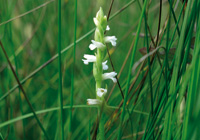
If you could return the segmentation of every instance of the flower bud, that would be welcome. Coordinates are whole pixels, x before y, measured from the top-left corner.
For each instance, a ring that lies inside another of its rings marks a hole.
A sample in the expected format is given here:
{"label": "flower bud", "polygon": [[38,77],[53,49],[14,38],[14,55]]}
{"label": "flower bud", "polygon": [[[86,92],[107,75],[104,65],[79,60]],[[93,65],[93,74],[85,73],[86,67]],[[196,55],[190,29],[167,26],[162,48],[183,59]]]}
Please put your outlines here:
{"label": "flower bud", "polygon": [[100,8],[96,15],[96,19],[101,22],[103,17],[104,17],[103,9],[100,7]]}

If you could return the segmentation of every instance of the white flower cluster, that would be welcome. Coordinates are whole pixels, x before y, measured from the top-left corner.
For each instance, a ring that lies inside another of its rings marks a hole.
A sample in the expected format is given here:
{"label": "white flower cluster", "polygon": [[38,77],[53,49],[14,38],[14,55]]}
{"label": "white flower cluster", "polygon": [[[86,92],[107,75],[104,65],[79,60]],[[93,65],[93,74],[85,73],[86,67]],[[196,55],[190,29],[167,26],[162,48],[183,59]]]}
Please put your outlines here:
{"label": "white flower cluster", "polygon": [[[97,57],[102,55],[100,54],[98,54],[99,51],[103,52],[106,51],[106,47],[105,43],[110,43],[114,46],[116,46],[116,42],[117,38],[114,36],[108,36],[104,37],[104,34],[101,34],[106,30],[110,30],[110,28],[107,24],[107,20],[106,16],[102,16],[103,14],[103,12],[101,8],[100,9],[97,13],[95,19],[94,17],[94,22],[97,27],[95,33],[95,40],[91,40],[92,43],[89,45],[89,49],[92,50],[98,49],[97,53],[97,54],[94,55],[84,54],[82,61],[87,65],[91,62],[95,64],[95,65],[98,69],[99,74],[98,72],[97,74],[99,78],[97,79],[102,79],[100,80],[100,84],[102,80],[110,79],[115,83],[117,82],[117,79],[114,77],[118,74],[115,72],[103,73],[103,70],[107,70],[108,69],[107,60],[103,62],[102,59],[102,57]],[[96,86],[97,87],[96,91],[97,99],[87,99],[87,103],[90,105],[92,105],[101,104],[103,96],[107,93],[107,89],[106,89]],[[98,68],[98,64],[97,61],[101,63],[99,64],[103,66],[101,67],[100,65]],[[97,70],[94,67],[93,71]],[[95,78],[96,82],[97,82],[97,80]]]}

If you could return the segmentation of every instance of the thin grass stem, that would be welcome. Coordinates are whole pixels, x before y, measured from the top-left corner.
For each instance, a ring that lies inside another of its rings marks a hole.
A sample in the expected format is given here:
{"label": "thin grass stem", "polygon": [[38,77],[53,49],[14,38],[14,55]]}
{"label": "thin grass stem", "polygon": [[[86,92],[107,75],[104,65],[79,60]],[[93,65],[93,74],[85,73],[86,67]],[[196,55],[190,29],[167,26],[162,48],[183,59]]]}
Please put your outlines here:
{"label": "thin grass stem", "polygon": [[76,34],[77,30],[76,32],[77,28],[77,0],[75,0],[75,6],[74,10],[75,8],[74,15],[74,40],[73,55],[73,61],[72,68],[71,83],[71,92],[70,105],[71,109],[70,107],[70,114],[69,129],[69,138],[71,138],[72,132],[72,110],[73,104],[74,88],[74,76],[75,68],[76,52]]}
{"label": "thin grass stem", "polygon": [[59,76],[59,94],[58,94],[60,98],[59,97],[60,101],[60,113],[61,114],[57,115],[61,117],[57,119],[60,119],[61,135],[61,139],[64,140],[64,118],[63,114],[64,116],[63,111],[63,99],[62,84],[62,67],[61,52],[61,44],[62,40],[61,40],[62,38],[61,33],[62,35],[61,18],[61,0],[58,0],[58,58],[59,64],[58,62]]}

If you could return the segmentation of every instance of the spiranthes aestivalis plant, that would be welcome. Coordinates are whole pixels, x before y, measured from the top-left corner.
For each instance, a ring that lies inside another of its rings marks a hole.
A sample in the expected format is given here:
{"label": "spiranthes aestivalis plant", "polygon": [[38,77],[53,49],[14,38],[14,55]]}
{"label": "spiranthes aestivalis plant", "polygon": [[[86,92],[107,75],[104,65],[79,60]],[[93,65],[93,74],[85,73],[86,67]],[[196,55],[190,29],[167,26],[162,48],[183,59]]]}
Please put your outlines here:
{"label": "spiranthes aestivalis plant", "polygon": [[[114,46],[116,46],[116,42],[117,38],[114,36],[104,36],[104,32],[110,30],[110,28],[107,24],[107,18],[104,14],[102,8],[100,8],[96,15],[93,19],[96,26],[95,34],[94,36],[94,40],[91,40],[91,44],[89,45],[89,49],[93,51],[94,50],[95,51],[94,55],[84,54],[84,59],[82,59],[84,63],[84,64],[88,65],[89,63],[93,63],[93,74],[95,79],[96,85],[96,99],[87,99],[87,104],[90,105],[98,105],[100,106],[105,105],[104,98],[104,97],[107,92],[107,91],[106,87],[103,87],[103,81],[109,79],[111,79],[115,84],[117,81],[117,79],[115,78],[117,74],[116,72],[103,72],[108,69],[107,60],[105,62],[104,60],[107,49],[106,48],[106,43],[110,43]],[[104,132],[103,123],[100,119],[99,129],[100,137],[100,139],[104,139]],[[100,113],[100,108],[99,110],[99,115]]]}
{"label": "spiranthes aestivalis plant", "polygon": [[114,77],[118,74],[116,72],[112,72],[106,73],[102,72],[108,69],[107,60],[105,61],[103,61],[105,57],[106,47],[106,43],[110,43],[114,46],[116,46],[116,42],[117,38],[114,36],[104,36],[104,32],[110,30],[110,28],[107,24],[107,18],[104,14],[102,8],[100,8],[96,15],[97,16],[93,19],[96,26],[95,34],[94,36],[94,40],[91,40],[91,44],[89,45],[89,49],[91,50],[95,50],[97,51],[93,54],[95,55],[84,54],[82,61],[87,65],[90,63],[93,63],[93,74],[95,79],[96,85],[96,99],[88,99],[87,102],[89,105],[100,104],[102,103],[104,99],[104,95],[107,93],[107,89],[104,87],[102,87],[102,84],[103,80],[111,79],[114,83],[118,80]]}

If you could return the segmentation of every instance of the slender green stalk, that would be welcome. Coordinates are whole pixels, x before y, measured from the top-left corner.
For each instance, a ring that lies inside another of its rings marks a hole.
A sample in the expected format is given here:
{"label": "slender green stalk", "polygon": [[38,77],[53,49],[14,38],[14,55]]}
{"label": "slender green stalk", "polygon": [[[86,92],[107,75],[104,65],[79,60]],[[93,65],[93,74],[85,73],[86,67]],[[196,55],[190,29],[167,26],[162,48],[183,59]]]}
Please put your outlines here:
{"label": "slender green stalk", "polygon": [[186,67],[186,65],[188,61],[190,62],[192,58],[190,58],[190,52],[191,44],[193,33],[195,23],[196,19],[196,9],[198,8],[192,8],[192,12],[190,13],[194,13],[190,16],[190,20],[188,21],[191,21],[189,25],[190,25],[190,26],[189,30],[187,34],[188,34],[184,45],[187,46],[185,52],[184,58],[183,59],[181,73],[185,73]]}
{"label": "slender green stalk", "polygon": [[[92,139],[90,137],[91,126],[91,122],[89,118],[88,129],[88,140]],[[91,115],[91,108],[89,112]],[[90,117],[91,117],[91,116],[90,115]]]}
{"label": "slender green stalk", "polygon": [[[165,57],[165,92],[168,97],[168,91],[169,93],[168,88],[168,67],[169,69],[168,62],[168,56],[169,48],[168,50],[169,46],[169,42],[168,44],[169,40],[168,42],[169,38],[170,31],[170,27],[171,23],[170,25],[171,21],[171,10],[169,7],[169,18],[167,28],[167,38],[166,42]],[[169,0],[170,6],[171,4],[170,0]]]}
{"label": "slender green stalk", "polygon": [[177,23],[176,24],[174,31],[172,35],[171,40],[169,44],[169,49],[170,49],[173,43],[173,39],[175,35],[176,31],[175,33],[176,29],[178,30],[178,25],[181,18],[181,16],[183,12],[184,6],[186,2],[185,0],[183,4],[183,5],[180,11],[180,12]]}
{"label": "slender green stalk", "polygon": [[145,0],[142,11],[139,22],[139,25],[138,25],[136,38],[134,44],[132,55],[130,65],[129,67],[128,78],[126,86],[126,89],[124,99],[123,105],[122,109],[123,108],[120,120],[120,122],[118,134],[118,140],[120,140],[122,136],[122,126],[125,114],[125,108],[127,100],[128,91],[129,89],[129,85],[131,77],[131,71],[133,64],[136,50],[138,41],[139,39],[139,35],[141,27],[141,25],[144,14],[147,3],[147,0]]}
{"label": "slender green stalk", "polygon": [[[177,24],[177,20],[175,15],[174,10],[172,6],[172,2],[169,0],[168,0],[170,8],[170,10],[172,13],[175,23],[176,24]],[[180,35],[180,30],[178,26],[177,25],[177,31],[179,37]],[[186,2],[185,0],[184,3]]]}
{"label": "slender green stalk", "polygon": [[[151,70],[150,57],[147,58],[148,64],[149,72],[148,76],[149,74],[149,83],[150,87],[151,99],[151,115],[149,115],[147,123],[148,124],[151,119],[152,114],[153,116],[154,108],[153,96],[152,83],[151,74]],[[146,14],[144,14],[145,24],[145,31],[146,37],[145,37],[147,44],[147,53],[149,53],[149,46],[148,39],[147,24],[147,19]],[[157,36],[157,40],[156,43],[157,45],[158,38]],[[145,137],[143,137],[143,140],[144,140]],[[145,128],[145,132],[146,134],[146,130]]]}
{"label": "slender green stalk", "polygon": [[[8,98],[7,99],[8,103],[7,105],[9,109],[8,110],[8,119],[12,119],[13,117],[13,112],[14,114],[13,107],[11,97],[10,97]],[[5,28],[7,29],[9,33],[7,37],[10,39],[10,45],[12,53],[14,53],[14,47],[12,39],[12,31],[11,24],[7,24],[9,25]],[[12,125],[8,127],[8,135],[12,136],[10,135],[14,134],[15,136],[15,132],[14,125]],[[11,80],[12,78],[10,74],[9,75],[9,71],[8,69],[7,76],[8,78],[6,84],[6,89],[10,87],[10,84],[12,80]],[[15,137],[13,136],[9,138]]]}
{"label": "slender green stalk", "polygon": [[[167,27],[167,38],[166,45],[166,49],[165,53],[166,51],[165,56],[165,93],[168,98],[169,89],[168,91],[168,50],[169,46],[168,42],[169,38],[170,27],[171,17],[171,10],[169,10],[169,19]],[[165,133],[166,135],[168,134],[164,132],[166,131],[163,132],[165,138]],[[171,4],[170,0],[169,1],[171,7]],[[168,131],[172,131],[170,130],[172,129],[168,130]],[[167,129],[163,129],[165,130]]]}
{"label": "slender green stalk", "polygon": [[[154,107],[153,103],[154,105],[153,100],[153,92],[152,85],[152,81],[151,74],[152,76],[151,69],[150,56],[147,58],[148,64],[149,72],[148,76],[149,74],[149,83],[150,87],[151,99],[151,111],[152,115],[154,111]],[[145,30],[146,38],[145,36],[146,41],[147,53],[149,53],[149,45],[148,38],[147,23],[147,18],[145,13],[144,16],[145,26]],[[158,41],[158,38],[157,39]]]}
{"label": "slender green stalk", "polygon": [[73,61],[72,68],[71,83],[71,92],[70,105],[71,109],[70,110],[70,115],[69,130],[69,135],[71,138],[72,132],[72,111],[73,103],[74,87],[74,75],[75,67],[76,51],[76,34],[77,30],[76,32],[77,27],[76,29],[77,25],[77,0],[75,0],[75,7],[74,22],[74,40],[73,55]]}
{"label": "slender green stalk", "polygon": [[100,106],[98,109],[99,120],[100,118],[99,123],[99,137],[101,140],[105,140],[105,136],[104,127],[104,115],[103,111],[100,110],[102,110]]}
{"label": "slender green stalk", "polygon": [[61,41],[62,43],[61,37],[62,39],[61,33],[61,29],[62,31],[61,26],[61,0],[58,0],[58,58],[59,64],[58,62],[59,74],[59,88],[60,104],[60,116],[59,120],[60,118],[61,128],[61,139],[64,140],[64,127],[63,112],[63,100],[62,85],[62,69],[61,54]]}

